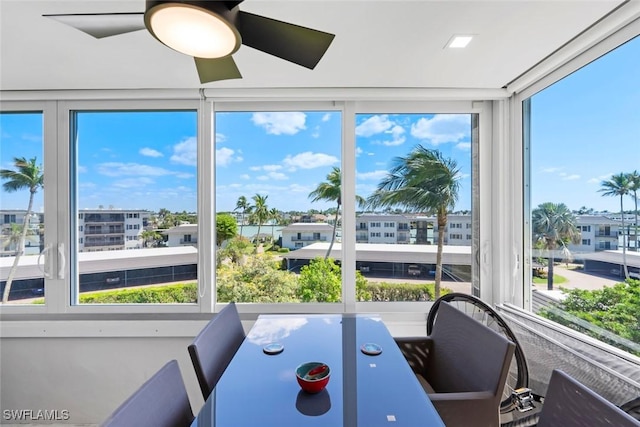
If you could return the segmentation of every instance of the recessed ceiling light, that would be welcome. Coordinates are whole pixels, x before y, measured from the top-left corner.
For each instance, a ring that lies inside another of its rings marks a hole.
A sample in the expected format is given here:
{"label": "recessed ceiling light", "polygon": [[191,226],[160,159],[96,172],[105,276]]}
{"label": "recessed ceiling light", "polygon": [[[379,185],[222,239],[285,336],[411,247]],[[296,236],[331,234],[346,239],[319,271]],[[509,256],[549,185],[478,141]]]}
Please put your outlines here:
{"label": "recessed ceiling light", "polygon": [[463,48],[467,46],[472,39],[474,35],[454,35],[448,42],[446,46],[446,47],[451,48]]}

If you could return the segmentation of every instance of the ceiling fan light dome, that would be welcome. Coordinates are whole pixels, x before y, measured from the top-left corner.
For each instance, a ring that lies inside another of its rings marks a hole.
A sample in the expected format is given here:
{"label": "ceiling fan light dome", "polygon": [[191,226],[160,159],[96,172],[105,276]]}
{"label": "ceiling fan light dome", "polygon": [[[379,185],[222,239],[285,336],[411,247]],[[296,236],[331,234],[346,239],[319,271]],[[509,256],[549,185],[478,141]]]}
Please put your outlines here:
{"label": "ceiling fan light dome", "polygon": [[218,58],[227,56],[235,52],[240,47],[241,41],[240,35],[236,28],[222,15],[206,8],[184,3],[167,2],[159,4],[148,9],[145,14],[145,24],[152,35],[165,45],[179,52],[198,58]]}

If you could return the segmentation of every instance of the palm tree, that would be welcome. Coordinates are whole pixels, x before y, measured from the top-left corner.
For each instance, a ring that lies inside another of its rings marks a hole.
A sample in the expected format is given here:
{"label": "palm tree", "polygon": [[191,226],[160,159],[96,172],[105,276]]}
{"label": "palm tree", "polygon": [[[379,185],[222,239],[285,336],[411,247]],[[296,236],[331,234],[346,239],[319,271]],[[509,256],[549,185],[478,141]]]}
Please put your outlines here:
{"label": "palm tree", "polygon": [[143,241],[145,247],[156,247],[161,240],[162,242],[162,235],[158,232],[154,230],[144,230],[140,235]]}
{"label": "palm tree", "polygon": [[274,230],[275,226],[279,221],[281,217],[280,214],[276,208],[272,208],[269,212],[269,219],[271,220],[272,232],[272,244],[274,241]]}
{"label": "palm tree", "polygon": [[635,220],[634,231],[635,243],[634,247],[636,252],[640,251],[638,247],[639,240],[638,239],[638,197],[637,193],[640,188],[640,174],[638,171],[634,171],[628,174],[628,178],[630,183],[629,190],[633,193],[634,205],[635,203],[634,212]]}
{"label": "palm tree", "polygon": [[243,227],[245,220],[245,214],[251,210],[251,206],[245,196],[240,196],[236,204],[236,208],[233,210],[236,211],[241,208],[242,217],[240,229],[240,235],[242,236]]}
{"label": "palm tree", "polygon": [[624,173],[621,173],[614,175],[607,181],[602,181],[601,186],[602,187],[599,191],[603,193],[602,196],[620,196],[620,206],[621,222],[623,238],[623,266],[625,279],[629,279],[626,255],[626,245],[624,216],[623,201],[624,196],[630,194],[631,186],[628,175]]}
{"label": "palm tree", "polygon": [[[328,180],[319,184],[308,196],[312,198],[312,202],[323,200],[331,202],[336,202],[337,204],[332,234],[332,238],[329,247],[325,256],[325,261],[329,257],[335,241],[337,227],[341,203],[341,170],[337,167],[333,167],[326,178]],[[366,202],[365,199],[360,196],[356,195],[356,202],[359,206],[363,206]]]}
{"label": "palm tree", "polygon": [[43,174],[41,165],[36,165],[36,158],[29,159],[17,157],[13,159],[15,170],[7,169],[0,170],[0,178],[7,181],[3,183],[3,189],[7,192],[14,192],[23,189],[28,189],[30,193],[28,205],[21,234],[13,264],[8,275],[3,293],[2,302],[7,303],[13,279],[16,273],[20,258],[24,252],[24,247],[26,236],[29,230],[29,224],[32,211],[34,197],[38,190],[43,187]]}
{"label": "palm tree", "polygon": [[553,290],[554,261],[556,249],[560,248],[564,258],[570,258],[570,253],[567,247],[567,243],[577,243],[580,237],[580,233],[576,224],[576,219],[574,215],[564,203],[558,203],[547,202],[541,204],[532,211],[532,223],[533,239],[542,249],[546,249],[548,252],[547,290]]}
{"label": "palm tree", "polygon": [[[259,194],[257,194],[252,197],[254,204],[251,215],[254,221],[258,224],[257,234],[257,238],[258,242],[260,238],[260,230],[263,223],[267,221],[270,215],[269,209],[266,202],[268,195],[263,196]],[[256,247],[257,248],[259,246],[259,242]]]}
{"label": "palm tree", "polygon": [[369,204],[374,207],[381,206],[402,206],[409,211],[435,213],[437,217],[438,229],[438,238],[436,262],[435,287],[435,299],[439,298],[442,275],[442,257],[444,242],[445,230],[447,223],[447,213],[454,208],[459,194],[460,183],[459,168],[455,160],[443,157],[441,151],[428,149],[418,144],[406,157],[397,157],[392,160],[392,167],[388,174],[378,185],[377,189],[368,199]]}
{"label": "palm tree", "polygon": [[2,246],[9,251],[14,247],[16,253],[19,247],[19,243],[22,237],[23,229],[24,227],[20,225],[15,223],[11,223],[10,226],[2,231],[1,239],[2,241]]}

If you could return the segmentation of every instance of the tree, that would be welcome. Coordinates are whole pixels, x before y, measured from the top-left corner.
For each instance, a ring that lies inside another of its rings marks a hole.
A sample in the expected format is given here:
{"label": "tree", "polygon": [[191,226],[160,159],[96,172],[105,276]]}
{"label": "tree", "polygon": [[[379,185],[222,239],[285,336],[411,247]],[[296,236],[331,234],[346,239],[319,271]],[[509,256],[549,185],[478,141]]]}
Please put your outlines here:
{"label": "tree", "polygon": [[240,228],[240,235],[242,235],[243,227],[245,221],[245,217],[246,213],[250,212],[252,207],[251,206],[245,196],[240,196],[236,204],[236,208],[233,210],[236,211],[239,209],[241,209],[242,216]]}
{"label": "tree", "polygon": [[13,159],[15,170],[7,169],[0,170],[0,178],[7,181],[3,183],[3,189],[7,192],[13,192],[24,189],[29,189],[29,200],[21,235],[16,252],[13,264],[9,272],[2,298],[2,302],[7,303],[13,279],[16,273],[20,258],[24,252],[24,247],[26,236],[29,230],[29,224],[32,211],[34,197],[38,190],[43,188],[43,174],[41,165],[36,165],[36,158],[29,159],[17,157]]}
{"label": "tree", "polygon": [[[268,206],[267,206],[266,202],[268,195],[263,196],[259,194],[257,194],[252,197],[254,204],[251,215],[252,221],[257,223],[258,225],[256,240],[260,240],[260,233],[261,225],[266,222],[270,215]],[[260,244],[256,244],[256,251],[259,245]]]}
{"label": "tree", "polygon": [[408,211],[436,213],[438,228],[438,235],[435,282],[435,299],[439,298],[442,273],[442,257],[447,216],[448,212],[453,209],[458,198],[460,183],[459,169],[455,160],[443,157],[441,151],[428,149],[418,144],[406,157],[397,157],[392,160],[392,167],[386,177],[378,184],[377,189],[367,200],[371,207],[404,206]]}
{"label": "tree", "polygon": [[340,302],[341,298],[341,269],[332,258],[316,258],[310,261],[309,265],[303,266],[300,270],[300,274],[298,280],[299,285],[298,292],[298,296],[302,302]]}
{"label": "tree", "polygon": [[638,247],[639,240],[638,239],[638,196],[637,194],[640,189],[640,174],[638,171],[634,171],[628,174],[628,178],[630,183],[629,190],[633,193],[634,205],[635,203],[634,210],[635,221],[634,224],[635,250],[637,253],[640,249]]}
{"label": "tree", "polygon": [[216,214],[216,240],[218,247],[226,240],[235,237],[237,234],[237,224],[235,219],[229,214]]}
{"label": "tree", "polygon": [[[310,193],[308,197],[312,198],[312,202],[323,200],[331,202],[336,202],[337,206],[336,209],[331,241],[329,247],[325,256],[325,260],[329,258],[333,246],[335,241],[336,232],[341,204],[341,170],[337,167],[333,167],[331,171],[326,177],[327,181],[321,183]],[[356,203],[360,206],[365,205],[365,199],[360,196],[356,195]]]}
{"label": "tree", "polygon": [[154,230],[144,230],[140,235],[143,241],[145,247],[157,247],[159,243],[163,240],[163,235],[158,232]]}
{"label": "tree", "polygon": [[599,191],[603,193],[602,196],[620,197],[620,205],[621,223],[623,238],[623,267],[625,280],[629,278],[626,255],[626,242],[624,214],[623,203],[623,199],[625,195],[629,195],[631,190],[631,185],[628,174],[620,173],[613,176],[608,180],[602,181],[601,186],[602,187]]}
{"label": "tree", "polygon": [[279,212],[276,208],[272,208],[269,212],[269,219],[271,220],[272,232],[272,243],[275,239],[274,238],[274,231],[275,225],[279,223],[281,216]]}
{"label": "tree", "polygon": [[577,243],[580,237],[580,233],[576,225],[576,219],[574,215],[564,203],[558,203],[547,202],[541,204],[532,211],[532,224],[534,244],[548,251],[547,290],[553,290],[554,258],[556,249],[560,248],[565,258],[569,257],[570,253],[567,247],[567,243]]}

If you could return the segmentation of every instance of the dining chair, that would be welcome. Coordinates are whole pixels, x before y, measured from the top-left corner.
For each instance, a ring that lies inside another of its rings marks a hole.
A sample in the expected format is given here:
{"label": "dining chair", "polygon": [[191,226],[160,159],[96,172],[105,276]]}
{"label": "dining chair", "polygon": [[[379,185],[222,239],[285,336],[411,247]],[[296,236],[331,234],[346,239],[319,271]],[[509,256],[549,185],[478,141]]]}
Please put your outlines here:
{"label": "dining chair", "polygon": [[547,392],[538,420],[537,427],[622,427],[640,427],[640,422],[610,402],[559,369],[553,369]]}
{"label": "dining chair", "polygon": [[166,364],[149,379],[114,411],[100,426],[104,427],[182,427],[190,426],[194,417],[185,386],[177,361],[173,360]]}
{"label": "dining chair", "polygon": [[245,334],[235,303],[231,302],[214,317],[208,323],[188,347],[188,349],[203,396],[206,401],[226,368],[245,338]]}
{"label": "dining chair", "polygon": [[499,409],[502,395],[510,365],[515,349],[515,344],[502,335],[445,302],[441,302],[437,319],[430,334],[426,337],[395,338],[398,344],[443,421],[447,427],[470,426],[496,427],[500,425]]}

